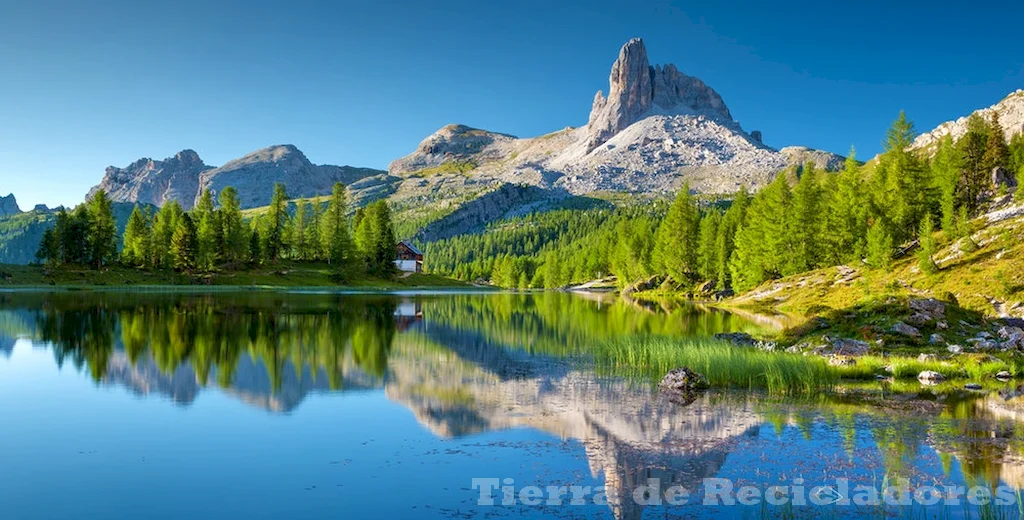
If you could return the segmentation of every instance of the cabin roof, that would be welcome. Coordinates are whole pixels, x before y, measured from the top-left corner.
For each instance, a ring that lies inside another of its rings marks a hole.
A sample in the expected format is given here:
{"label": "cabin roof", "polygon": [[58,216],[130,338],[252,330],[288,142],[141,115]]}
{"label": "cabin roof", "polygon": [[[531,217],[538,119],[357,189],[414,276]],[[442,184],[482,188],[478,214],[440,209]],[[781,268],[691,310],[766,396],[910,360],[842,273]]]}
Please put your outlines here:
{"label": "cabin roof", "polygon": [[404,240],[399,242],[400,245],[404,245],[406,247],[413,253],[417,255],[422,255],[423,253],[416,247],[409,242]]}

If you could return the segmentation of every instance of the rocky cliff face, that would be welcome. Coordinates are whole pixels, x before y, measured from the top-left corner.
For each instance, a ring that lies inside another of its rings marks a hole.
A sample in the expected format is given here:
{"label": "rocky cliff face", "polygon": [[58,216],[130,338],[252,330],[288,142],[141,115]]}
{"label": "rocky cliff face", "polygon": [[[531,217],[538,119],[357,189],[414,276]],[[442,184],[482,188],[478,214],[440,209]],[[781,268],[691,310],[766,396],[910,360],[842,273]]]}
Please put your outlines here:
{"label": "rocky cliff face", "polygon": [[600,90],[596,93],[586,131],[586,151],[591,151],[632,124],[655,112],[663,115],[680,114],[694,115],[701,114],[725,121],[732,121],[732,117],[720,95],[700,80],[683,74],[672,64],[652,67],[649,63],[645,46],[641,39],[635,37],[622,47],[618,58],[613,64],[609,79],[609,93],[606,99]]}
{"label": "rocky cliff face", "polygon": [[199,176],[198,189],[194,196],[195,201],[206,188],[217,194],[227,186],[235,187],[239,192],[240,201],[243,208],[259,207],[269,204],[276,182],[285,184],[289,196],[295,198],[330,194],[335,181],[350,185],[359,180],[383,173],[379,170],[327,165],[319,166],[310,162],[303,153],[293,145],[276,145],[256,151],[217,168],[206,171]]}
{"label": "rocky cliff face", "polygon": [[13,194],[10,194],[5,197],[0,197],[0,216],[6,216],[20,213],[21,211]]}
{"label": "rocky cliff face", "polygon": [[204,189],[211,189],[215,194],[227,186],[237,188],[243,209],[269,204],[275,182],[285,183],[291,197],[304,197],[329,194],[335,182],[352,185],[360,181],[375,195],[382,193],[378,182],[371,180],[385,172],[366,168],[313,164],[294,145],[276,145],[256,151],[217,168],[205,164],[193,150],[185,150],[165,160],[141,159],[124,168],[108,167],[101,183],[89,191],[88,198],[102,187],[115,202],[147,203],[159,206],[171,200],[177,200],[186,210],[192,208]]}
{"label": "rocky cliff face", "polygon": [[178,200],[186,210],[191,208],[198,188],[199,174],[211,168],[203,162],[195,151],[186,149],[165,160],[155,160],[147,158],[140,159],[124,168],[108,167],[100,184],[90,190],[86,198],[91,198],[94,193],[103,188],[114,202],[145,203],[160,206],[171,200]]}
{"label": "rocky cliff face", "polygon": [[485,193],[501,184],[532,185],[551,192],[581,195],[601,191],[623,191],[650,194],[675,192],[685,181],[696,192],[712,194],[731,194],[743,186],[754,190],[768,183],[782,168],[812,160],[828,169],[837,169],[845,158],[834,154],[805,148],[772,149],[764,144],[760,132],[745,132],[734,118],[720,95],[699,79],[680,72],[673,64],[651,66],[643,41],[635,38],[624,45],[610,70],[608,96],[598,91],[586,125],[527,139],[456,125],[448,125],[423,141],[413,153],[390,164],[390,173],[405,178],[393,197],[402,203],[423,204],[457,189],[464,194]]}
{"label": "rocky cliff face", "polygon": [[[1000,124],[1007,139],[1017,134],[1024,132],[1024,90],[1018,90],[994,105],[974,112],[988,121],[994,111],[998,116]],[[943,123],[929,132],[923,133],[916,138],[912,146],[916,149],[929,149],[936,146],[939,140],[946,135],[952,135],[954,141],[966,134],[968,115],[955,120]]]}

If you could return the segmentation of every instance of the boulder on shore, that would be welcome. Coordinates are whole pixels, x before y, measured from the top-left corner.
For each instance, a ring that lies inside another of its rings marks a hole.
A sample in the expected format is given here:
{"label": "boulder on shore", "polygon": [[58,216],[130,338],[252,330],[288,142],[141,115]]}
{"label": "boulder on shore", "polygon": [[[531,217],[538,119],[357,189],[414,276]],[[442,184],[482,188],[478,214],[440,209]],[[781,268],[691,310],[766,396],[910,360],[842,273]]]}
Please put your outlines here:
{"label": "boulder on shore", "polygon": [[659,389],[682,393],[688,393],[708,388],[709,384],[704,376],[686,367],[681,367],[669,371],[663,378],[659,385]]}

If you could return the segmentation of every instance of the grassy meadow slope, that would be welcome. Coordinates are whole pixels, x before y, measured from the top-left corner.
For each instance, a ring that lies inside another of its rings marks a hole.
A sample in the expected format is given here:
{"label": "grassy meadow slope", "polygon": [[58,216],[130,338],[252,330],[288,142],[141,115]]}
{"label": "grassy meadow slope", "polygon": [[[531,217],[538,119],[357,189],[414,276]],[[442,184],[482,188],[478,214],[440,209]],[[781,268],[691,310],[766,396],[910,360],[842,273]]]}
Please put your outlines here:
{"label": "grassy meadow slope", "polygon": [[812,314],[829,309],[844,309],[863,301],[888,296],[930,296],[944,299],[952,295],[960,306],[993,317],[1024,313],[1024,206],[1011,206],[973,220],[970,239],[950,240],[941,232],[934,234],[940,246],[934,259],[940,270],[933,275],[921,271],[913,251],[896,261],[891,271],[874,270],[862,265],[830,267],[767,282],[756,289],[730,300],[727,304],[748,307],[770,307],[785,312]]}

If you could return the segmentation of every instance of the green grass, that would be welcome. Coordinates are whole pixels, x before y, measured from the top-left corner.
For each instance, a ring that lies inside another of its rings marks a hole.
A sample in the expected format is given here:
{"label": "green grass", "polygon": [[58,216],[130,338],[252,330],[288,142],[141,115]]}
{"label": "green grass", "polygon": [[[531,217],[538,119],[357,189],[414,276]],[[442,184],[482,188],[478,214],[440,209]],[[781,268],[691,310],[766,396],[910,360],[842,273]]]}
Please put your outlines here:
{"label": "green grass", "polygon": [[385,279],[363,276],[359,276],[339,281],[335,275],[335,269],[328,264],[313,262],[281,262],[276,264],[235,271],[221,271],[192,275],[187,275],[170,271],[150,271],[118,266],[111,266],[101,270],[71,266],[47,271],[42,266],[0,265],[0,287],[157,287],[180,286],[259,287],[319,287],[376,289],[381,290],[423,288],[460,288],[471,287],[467,283],[441,276],[424,273],[416,273],[393,279]]}
{"label": "green grass", "polygon": [[784,354],[737,347],[725,342],[710,340],[674,340],[666,338],[632,338],[608,344],[599,356],[599,360],[619,370],[634,371],[636,375],[646,375],[653,379],[658,379],[670,369],[685,366],[705,376],[713,388],[762,389],[771,394],[810,394],[831,389],[838,380],[837,375],[821,357]]}
{"label": "green grass", "polygon": [[446,174],[466,174],[479,166],[474,162],[470,160],[464,161],[452,161],[443,163],[437,166],[426,168],[409,173],[408,177],[429,177]]}
{"label": "green grass", "polygon": [[1014,360],[1004,360],[987,356],[959,355],[944,359],[921,361],[914,357],[867,355],[856,358],[856,365],[832,367],[841,379],[855,379],[872,380],[877,375],[891,376],[898,380],[915,380],[922,371],[932,371],[940,373],[948,380],[968,380],[979,383],[992,380],[996,374],[1002,371],[1009,371],[1015,378],[1024,375],[1020,361]]}
{"label": "green grass", "polygon": [[856,358],[856,365],[831,366],[825,358],[813,355],[806,356],[779,352],[768,352],[708,339],[683,340],[660,337],[620,339],[603,345],[595,355],[599,364],[618,373],[658,381],[669,370],[680,367],[687,367],[705,376],[712,387],[722,389],[750,389],[763,390],[773,395],[806,395],[832,390],[843,381],[858,380],[874,381],[877,375],[891,376],[898,380],[915,381],[922,371],[936,371],[951,381],[993,382],[996,373],[1007,370],[1015,377],[1024,376],[1024,362],[969,355],[955,356],[947,360],[920,361],[915,357],[867,355]]}

